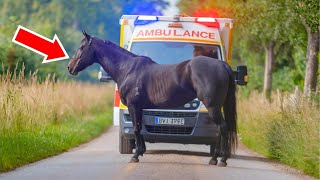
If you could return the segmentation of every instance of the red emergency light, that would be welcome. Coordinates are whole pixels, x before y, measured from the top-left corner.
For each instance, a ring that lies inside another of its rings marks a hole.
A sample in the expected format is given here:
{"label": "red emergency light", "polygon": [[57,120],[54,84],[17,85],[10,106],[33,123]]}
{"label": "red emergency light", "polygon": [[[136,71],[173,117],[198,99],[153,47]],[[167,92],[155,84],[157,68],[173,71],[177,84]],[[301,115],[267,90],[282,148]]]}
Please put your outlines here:
{"label": "red emergency light", "polygon": [[215,20],[217,19],[210,17],[197,17],[195,20],[195,22],[206,26],[208,27],[215,28],[219,28],[220,26],[219,22]]}

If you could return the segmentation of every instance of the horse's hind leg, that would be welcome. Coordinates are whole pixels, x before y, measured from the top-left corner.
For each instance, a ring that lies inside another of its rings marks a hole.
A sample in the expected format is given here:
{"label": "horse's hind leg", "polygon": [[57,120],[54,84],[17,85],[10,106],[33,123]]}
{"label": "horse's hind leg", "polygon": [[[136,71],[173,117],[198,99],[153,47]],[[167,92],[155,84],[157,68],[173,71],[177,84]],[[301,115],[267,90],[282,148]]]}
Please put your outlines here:
{"label": "horse's hind leg", "polygon": [[219,128],[220,132],[219,131],[218,141],[216,143],[214,154],[209,162],[209,164],[214,165],[216,165],[218,162],[217,158],[220,156],[221,152],[222,132],[221,134],[221,123],[223,120],[222,114],[221,112],[221,108],[217,107],[207,107],[209,116]]}
{"label": "horse's hind leg", "polygon": [[222,157],[219,164],[217,165],[224,167],[227,165],[227,162],[226,162],[229,156],[229,150],[230,152],[229,148],[230,148],[228,144],[229,143],[228,140],[228,135],[226,122],[223,120],[222,119],[220,127],[221,139],[221,157]]}
{"label": "horse's hind leg", "polygon": [[221,138],[221,134],[219,131],[218,139],[216,143],[215,150],[213,155],[209,162],[209,164],[213,165],[217,165],[218,161],[217,159],[220,155],[220,150]]}

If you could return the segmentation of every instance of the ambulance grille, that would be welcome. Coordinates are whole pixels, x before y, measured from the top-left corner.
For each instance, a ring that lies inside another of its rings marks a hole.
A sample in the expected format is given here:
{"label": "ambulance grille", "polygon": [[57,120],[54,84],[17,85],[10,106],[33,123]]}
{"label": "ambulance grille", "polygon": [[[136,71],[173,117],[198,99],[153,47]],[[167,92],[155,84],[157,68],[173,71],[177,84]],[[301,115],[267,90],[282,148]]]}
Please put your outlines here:
{"label": "ambulance grille", "polygon": [[[144,111],[143,114],[147,116],[165,117],[181,117],[194,118],[198,116],[198,112],[175,112],[159,111]],[[124,118],[125,122],[132,122],[132,119],[130,115],[128,114],[124,114]]]}
{"label": "ambulance grille", "polygon": [[188,117],[192,118],[197,117],[198,113],[196,112],[177,112],[161,111],[143,111],[144,115],[150,116],[165,117]]}
{"label": "ambulance grille", "polygon": [[167,134],[190,135],[192,133],[193,129],[193,127],[184,127],[168,126],[153,126],[145,125],[147,132],[151,133],[160,134]]}

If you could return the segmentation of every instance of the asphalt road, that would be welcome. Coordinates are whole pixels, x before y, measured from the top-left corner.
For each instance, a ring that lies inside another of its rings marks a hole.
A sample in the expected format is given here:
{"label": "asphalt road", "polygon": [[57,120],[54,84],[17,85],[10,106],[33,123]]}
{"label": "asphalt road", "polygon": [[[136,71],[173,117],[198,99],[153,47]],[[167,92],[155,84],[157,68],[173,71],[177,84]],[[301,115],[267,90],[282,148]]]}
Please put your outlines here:
{"label": "asphalt road", "polygon": [[112,126],[105,134],[89,143],[80,146],[60,155],[37,162],[0,175],[0,180],[33,180],[37,179],[42,180],[58,180],[62,179],[79,180],[98,180],[121,179],[132,179],[136,180],[153,179],[163,179],[168,180],[181,179],[186,180],[191,179],[195,180],[200,179],[214,179],[219,180],[228,179],[247,180],[251,179],[258,180],[278,180],[288,179],[292,180],[299,179],[313,179],[284,166],[273,163],[249,151],[245,148],[240,146],[233,158],[228,160],[228,167],[223,167],[213,166],[208,164],[210,157],[208,156],[209,146],[195,145],[163,144],[146,144],[148,150],[144,156],[140,158],[140,163],[127,163],[130,159],[131,155],[121,155],[118,151],[118,128]]}

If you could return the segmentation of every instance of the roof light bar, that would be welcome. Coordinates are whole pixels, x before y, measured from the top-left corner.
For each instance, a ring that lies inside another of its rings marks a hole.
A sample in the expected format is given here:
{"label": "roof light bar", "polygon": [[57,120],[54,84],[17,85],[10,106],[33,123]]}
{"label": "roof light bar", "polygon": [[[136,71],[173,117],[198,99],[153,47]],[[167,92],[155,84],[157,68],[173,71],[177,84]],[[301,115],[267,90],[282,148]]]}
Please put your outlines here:
{"label": "roof light bar", "polygon": [[135,21],[134,23],[135,27],[137,25],[146,25],[150,23],[158,21],[158,17],[156,16],[138,16]]}
{"label": "roof light bar", "polygon": [[214,19],[216,18],[204,17],[199,17],[195,19],[195,23],[196,22],[200,24],[204,25],[208,27],[215,28],[219,28],[220,26],[219,22]]}
{"label": "roof light bar", "polygon": [[199,22],[215,22],[217,21],[213,18],[205,17],[200,17],[196,18],[196,21]]}
{"label": "roof light bar", "polygon": [[158,17],[156,16],[138,16],[137,20],[150,20],[153,21],[151,20],[155,21],[158,20]]}

